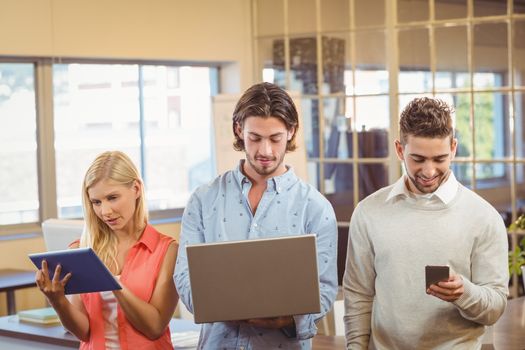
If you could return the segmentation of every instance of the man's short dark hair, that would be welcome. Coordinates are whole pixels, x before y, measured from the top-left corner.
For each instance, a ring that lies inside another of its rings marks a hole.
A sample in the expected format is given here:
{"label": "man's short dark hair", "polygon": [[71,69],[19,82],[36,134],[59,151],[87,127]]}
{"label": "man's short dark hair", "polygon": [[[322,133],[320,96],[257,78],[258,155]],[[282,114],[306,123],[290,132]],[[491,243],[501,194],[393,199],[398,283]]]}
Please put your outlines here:
{"label": "man's short dark hair", "polygon": [[450,136],[452,142],[454,135],[452,120],[453,109],[448,104],[441,100],[427,97],[413,99],[405,108],[402,112],[400,117],[399,126],[400,140],[402,144],[406,144],[409,135],[418,137],[435,138],[443,138]]}
{"label": "man's short dark hair", "polygon": [[275,117],[281,119],[285,124],[288,131],[295,129],[293,137],[288,141],[286,151],[288,152],[296,149],[295,138],[296,133],[299,126],[297,110],[290,96],[283,89],[276,85],[268,82],[262,82],[254,85],[244,92],[237,104],[233,113],[233,128],[235,139],[233,146],[236,151],[244,151],[245,147],[244,142],[235,132],[237,123],[242,128],[245,120],[249,117],[260,117],[264,118]]}

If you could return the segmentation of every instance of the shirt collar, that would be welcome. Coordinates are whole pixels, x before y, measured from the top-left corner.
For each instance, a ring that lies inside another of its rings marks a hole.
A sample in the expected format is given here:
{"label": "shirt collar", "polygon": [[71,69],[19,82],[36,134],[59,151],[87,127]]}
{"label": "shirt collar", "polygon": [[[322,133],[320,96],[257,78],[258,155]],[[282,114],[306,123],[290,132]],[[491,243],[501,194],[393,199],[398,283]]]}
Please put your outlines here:
{"label": "shirt collar", "polygon": [[[434,191],[432,197],[436,196],[438,198],[445,204],[450,203],[455,196],[457,192],[459,183],[455,177],[454,173],[450,170],[450,174],[445,182],[441,184],[435,192]],[[406,185],[407,176],[405,175],[396,181],[386,199],[388,201],[393,198],[401,195],[407,197],[411,197],[411,194]]]}
{"label": "shirt collar", "polygon": [[455,196],[458,190],[458,186],[459,184],[453,172],[450,169],[450,174],[446,181],[440,185],[434,193],[445,205],[451,202]]}
{"label": "shirt collar", "polygon": [[[290,188],[298,179],[294,171],[292,166],[286,165],[287,170],[284,174],[277,176],[269,178],[267,182],[268,189],[272,189],[278,193],[279,193]],[[250,183],[249,178],[241,171],[245,161],[246,160],[242,159],[237,166],[234,171],[234,175],[238,184],[242,188],[244,184]]]}
{"label": "shirt collar", "polygon": [[159,239],[159,236],[155,234],[155,230],[152,226],[148,224],[145,229],[143,233],[135,245],[143,244],[150,252],[154,251]]}
{"label": "shirt collar", "polygon": [[404,196],[409,197],[409,192],[407,188],[406,189],[405,180],[406,176],[402,176],[395,182],[391,190],[386,199],[386,201],[388,201],[393,198],[399,196]]}

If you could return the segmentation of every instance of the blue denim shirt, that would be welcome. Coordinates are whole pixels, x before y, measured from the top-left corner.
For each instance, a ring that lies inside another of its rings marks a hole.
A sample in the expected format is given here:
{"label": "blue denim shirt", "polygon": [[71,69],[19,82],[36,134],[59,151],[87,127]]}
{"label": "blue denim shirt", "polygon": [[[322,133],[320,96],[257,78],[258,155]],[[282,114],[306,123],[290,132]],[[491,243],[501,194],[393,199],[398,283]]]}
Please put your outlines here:
{"label": "blue denim shirt", "polygon": [[320,286],[321,313],[294,316],[297,337],[289,338],[280,330],[259,328],[245,324],[222,322],[203,324],[198,349],[236,349],[240,350],[259,349],[311,349],[311,339],[317,332],[315,322],[330,310],[337,292],[337,228],[335,215],[331,204],[312,186],[300,180],[290,168],[282,175],[268,179],[267,187],[253,216],[249,205],[248,196],[252,183],[241,171],[243,160],[237,168],[218,177],[208,185],[201,186],[192,195],[183,214],[180,243],[174,277],[177,289],[181,299],[190,312],[193,312],[186,251],[186,244],[262,238],[312,233],[316,235]]}

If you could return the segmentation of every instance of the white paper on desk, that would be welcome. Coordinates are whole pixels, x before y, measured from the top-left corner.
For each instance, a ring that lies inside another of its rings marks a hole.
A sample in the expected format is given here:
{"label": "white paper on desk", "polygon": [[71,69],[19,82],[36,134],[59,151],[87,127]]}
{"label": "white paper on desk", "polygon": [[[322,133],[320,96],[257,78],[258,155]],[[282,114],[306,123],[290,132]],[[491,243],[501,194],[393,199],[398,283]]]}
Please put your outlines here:
{"label": "white paper on desk", "polygon": [[175,332],[171,333],[171,339],[175,350],[180,349],[196,349],[198,343],[200,331],[187,331],[185,332]]}

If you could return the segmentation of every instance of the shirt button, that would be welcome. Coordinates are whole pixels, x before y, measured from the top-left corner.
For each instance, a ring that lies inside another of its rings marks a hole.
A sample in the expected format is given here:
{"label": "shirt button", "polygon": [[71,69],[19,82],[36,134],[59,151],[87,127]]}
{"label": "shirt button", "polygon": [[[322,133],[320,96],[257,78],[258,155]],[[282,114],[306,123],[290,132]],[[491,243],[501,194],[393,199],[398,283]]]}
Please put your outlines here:
{"label": "shirt button", "polygon": [[244,350],[245,349],[244,346],[240,346],[239,349],[240,350]]}
{"label": "shirt button", "polygon": [[253,223],[253,226],[256,227],[258,226],[257,223]]}

